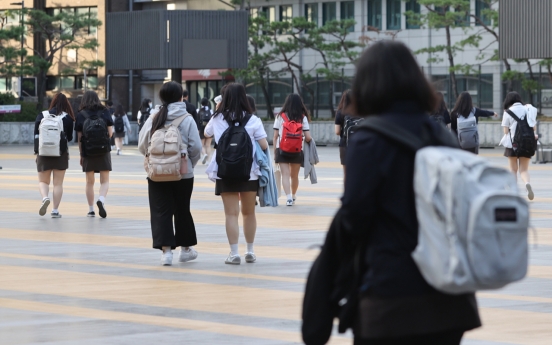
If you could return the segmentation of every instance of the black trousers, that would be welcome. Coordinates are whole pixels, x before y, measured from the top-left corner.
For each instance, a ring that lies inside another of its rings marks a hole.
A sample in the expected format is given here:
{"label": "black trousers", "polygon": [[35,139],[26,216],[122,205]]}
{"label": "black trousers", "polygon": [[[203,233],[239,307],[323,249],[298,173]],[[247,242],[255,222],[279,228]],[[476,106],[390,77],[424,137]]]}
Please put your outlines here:
{"label": "black trousers", "polygon": [[354,341],[354,345],[459,345],[463,336],[464,331],[453,330],[443,332],[414,336],[391,338],[364,339],[355,337]]}
{"label": "black trousers", "polygon": [[179,246],[186,247],[197,245],[197,240],[194,222],[190,210],[190,201],[193,189],[194,178],[171,182],[155,182],[148,179],[148,189],[150,209],[150,214],[153,242],[153,248],[160,249],[164,246],[169,246],[173,249]]}

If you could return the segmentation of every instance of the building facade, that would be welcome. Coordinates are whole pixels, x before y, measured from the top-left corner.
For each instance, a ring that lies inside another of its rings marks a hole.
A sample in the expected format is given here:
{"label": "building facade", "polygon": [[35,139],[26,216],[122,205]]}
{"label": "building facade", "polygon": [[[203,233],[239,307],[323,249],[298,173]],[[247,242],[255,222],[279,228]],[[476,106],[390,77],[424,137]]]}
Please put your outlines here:
{"label": "building facade", "polygon": [[[423,49],[446,45],[445,29],[432,29],[414,24],[407,19],[406,11],[424,14],[429,11],[415,0],[360,0],[338,1],[288,0],[252,0],[250,11],[253,16],[261,13],[271,21],[286,21],[293,17],[301,16],[321,27],[329,20],[355,19],[356,24],[349,36],[350,40],[361,42],[371,42],[381,39],[395,39],[405,43],[415,52]],[[498,41],[493,35],[485,31],[482,24],[492,26],[492,21],[485,17],[485,11],[488,7],[488,2],[477,0],[470,0],[470,13],[483,19],[483,23],[476,22],[475,18],[467,18],[462,26],[451,30],[451,39],[453,44],[458,43],[476,32],[480,32],[482,39],[477,46],[467,46],[456,52],[454,57],[456,65],[470,65],[472,70],[469,74],[456,72],[458,92],[469,91],[476,106],[500,112],[502,102],[508,88],[522,92],[527,99],[530,95],[522,89],[521,82],[506,83],[501,79],[506,67],[502,61],[489,61],[490,58],[498,48]],[[449,107],[453,107],[455,101],[449,77],[449,65],[447,57],[443,53],[435,54],[420,53],[416,55],[418,62],[439,91],[443,93]],[[354,73],[354,66],[348,62],[342,70],[343,79],[328,83],[313,74],[313,80],[318,80],[317,87],[318,99],[315,117],[327,117],[330,113],[325,99],[333,96],[335,106],[341,96],[341,91],[350,87],[351,78]],[[539,102],[543,113],[552,113],[552,104],[547,103],[547,95],[552,93],[552,87],[549,76],[533,61],[532,72],[544,87],[533,95],[533,103]],[[291,78],[284,76],[269,83],[272,93],[272,106],[280,106],[286,93],[297,91],[292,87]],[[304,50],[295,58],[295,62],[303,66],[303,70],[313,70],[321,61],[320,55],[311,50]],[[527,64],[509,60],[512,69],[527,74],[529,73]],[[262,108],[264,97],[256,85],[249,85],[248,92],[255,94]],[[275,64],[270,68],[276,70],[283,68],[283,64]],[[498,9],[498,1],[493,4]]]}

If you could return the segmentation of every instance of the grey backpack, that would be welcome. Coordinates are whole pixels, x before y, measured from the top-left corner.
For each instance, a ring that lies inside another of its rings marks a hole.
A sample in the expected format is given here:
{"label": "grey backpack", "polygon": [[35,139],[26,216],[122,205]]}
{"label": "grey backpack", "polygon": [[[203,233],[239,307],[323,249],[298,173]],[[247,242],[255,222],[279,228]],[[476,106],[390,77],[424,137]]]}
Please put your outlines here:
{"label": "grey backpack", "polygon": [[479,138],[478,134],[477,121],[475,115],[475,108],[474,108],[467,118],[461,115],[457,115],[457,129],[459,144],[462,149],[471,149],[479,147]]}
{"label": "grey backpack", "polygon": [[[493,166],[484,158],[452,147],[438,146],[427,146],[436,142],[421,138],[402,128],[392,127],[382,119],[367,118],[362,125],[390,138],[415,152],[414,186],[417,216],[419,225],[418,242],[412,256],[425,280],[437,290],[452,294],[460,294],[489,289],[497,289],[511,283],[526,277],[528,265],[528,244],[529,210],[527,202],[520,196],[515,176],[508,170]],[[441,133],[437,141],[442,145],[447,145],[447,138]]]}

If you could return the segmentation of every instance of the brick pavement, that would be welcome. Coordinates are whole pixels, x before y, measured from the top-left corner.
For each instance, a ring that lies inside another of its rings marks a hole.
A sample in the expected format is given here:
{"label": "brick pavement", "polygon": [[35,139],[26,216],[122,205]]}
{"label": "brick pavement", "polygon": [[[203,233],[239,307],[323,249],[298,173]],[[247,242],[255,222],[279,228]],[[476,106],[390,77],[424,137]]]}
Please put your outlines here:
{"label": "brick pavement", "polygon": [[[306,274],[317,251],[311,247],[321,243],[330,220],[339,205],[339,197],[342,191],[342,175],[337,148],[320,148],[321,164],[317,167],[319,185],[302,180],[295,207],[259,208],[256,247],[258,263],[230,266],[223,263],[228,251],[221,200],[214,195],[214,184],[207,180],[202,164],[197,169],[191,208],[197,226],[199,259],[193,262],[166,267],[159,266],[160,253],[151,248],[147,186],[142,169],[142,160],[135,148],[126,149],[123,156],[113,156],[114,171],[106,204],[108,219],[88,218],[83,175],[76,159],[72,159],[66,177],[65,192],[60,209],[63,219],[37,216],[40,201],[32,149],[28,146],[0,146],[0,236],[3,245],[0,249],[0,344],[150,344],[164,341],[203,344],[289,344],[301,342],[299,334],[301,303]],[[532,204],[532,224],[538,231],[538,246],[531,247],[531,270],[528,278],[503,290],[477,294],[485,327],[466,335],[465,345],[527,344],[552,344],[552,182],[552,165],[532,165],[531,170],[536,198]],[[506,161],[498,150],[483,150],[482,155],[505,167]],[[332,344],[352,344],[349,335],[333,337]],[[240,243],[242,253],[246,244],[242,236]],[[77,157],[74,146],[70,155]]]}

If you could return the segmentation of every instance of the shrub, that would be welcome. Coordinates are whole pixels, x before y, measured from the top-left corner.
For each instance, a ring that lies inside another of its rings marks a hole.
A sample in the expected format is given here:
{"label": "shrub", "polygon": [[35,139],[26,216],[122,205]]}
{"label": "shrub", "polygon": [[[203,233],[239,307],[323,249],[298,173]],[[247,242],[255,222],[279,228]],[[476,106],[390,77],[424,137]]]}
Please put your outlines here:
{"label": "shrub", "polygon": [[21,113],[0,114],[0,122],[34,122],[37,116],[40,111],[37,110],[37,104],[33,102],[24,102],[17,101],[13,95],[4,93],[0,93],[0,105],[6,105],[21,104]]}

